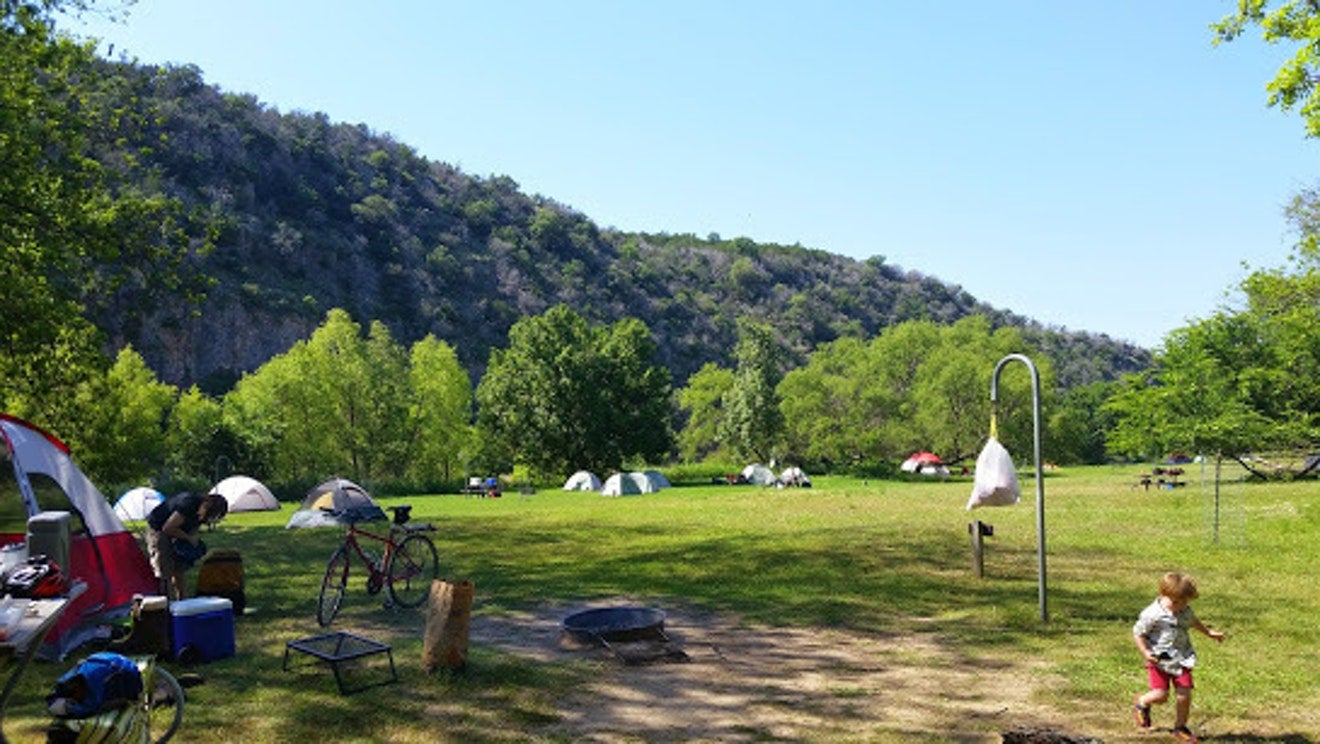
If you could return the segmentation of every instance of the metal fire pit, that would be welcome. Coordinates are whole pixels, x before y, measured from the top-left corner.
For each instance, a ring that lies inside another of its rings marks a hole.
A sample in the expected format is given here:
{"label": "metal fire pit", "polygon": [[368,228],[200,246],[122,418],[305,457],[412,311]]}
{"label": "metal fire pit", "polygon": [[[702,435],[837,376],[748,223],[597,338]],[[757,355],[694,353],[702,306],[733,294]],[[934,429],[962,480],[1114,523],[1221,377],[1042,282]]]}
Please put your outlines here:
{"label": "metal fire pit", "polygon": [[[663,627],[667,614],[659,609],[640,607],[612,607],[579,611],[568,616],[561,622],[564,633],[579,643],[601,645],[608,649],[623,662],[631,664],[663,659],[672,660],[687,660],[684,651],[673,649]],[[614,644],[624,644],[627,649]]]}

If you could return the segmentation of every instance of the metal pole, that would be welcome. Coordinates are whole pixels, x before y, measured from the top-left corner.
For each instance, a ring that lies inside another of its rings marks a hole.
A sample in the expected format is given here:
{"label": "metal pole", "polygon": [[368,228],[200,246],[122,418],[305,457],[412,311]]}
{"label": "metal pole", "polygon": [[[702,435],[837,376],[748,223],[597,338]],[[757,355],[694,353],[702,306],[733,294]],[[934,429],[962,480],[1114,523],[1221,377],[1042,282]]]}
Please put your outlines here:
{"label": "metal pole", "polygon": [[1047,586],[1044,494],[1041,443],[1041,405],[1039,372],[1029,358],[1020,354],[1010,354],[997,363],[992,376],[990,398],[993,407],[998,397],[998,381],[1001,370],[1008,362],[1016,360],[1025,364],[1030,372],[1032,381],[1033,403],[1034,463],[1036,487],[1036,515],[1038,554],[1039,613],[1041,622],[1048,622],[1047,599]]}

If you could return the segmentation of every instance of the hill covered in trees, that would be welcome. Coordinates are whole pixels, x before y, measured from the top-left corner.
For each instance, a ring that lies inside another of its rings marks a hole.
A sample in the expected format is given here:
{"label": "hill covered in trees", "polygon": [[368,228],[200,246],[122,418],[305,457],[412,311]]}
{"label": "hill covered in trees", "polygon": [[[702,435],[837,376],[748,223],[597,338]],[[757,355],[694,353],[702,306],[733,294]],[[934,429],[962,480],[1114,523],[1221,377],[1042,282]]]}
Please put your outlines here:
{"label": "hill covered in trees", "polygon": [[996,326],[1013,325],[1052,359],[1060,387],[1068,389],[1147,367],[1148,351],[1101,335],[1057,329],[982,303],[957,286],[886,263],[882,256],[859,261],[815,249],[682,234],[641,234],[608,229],[549,197],[524,194],[509,176],[477,177],[421,156],[410,147],[363,125],[332,123],[324,114],[282,113],[248,95],[221,92],[192,67],[154,67],[106,62],[116,68],[122,104],[138,111],[102,158],[132,158],[156,175],[140,187],[180,199],[213,227],[211,246],[192,257],[192,270],[211,281],[199,303],[124,289],[99,318],[114,347],[132,344],[163,379],[180,386],[196,383],[212,394],[226,391],[238,377],[310,335],[331,308],[343,308],[360,321],[381,320],[405,344],[431,333],[453,345],[475,380],[516,320],[564,303],[595,323],[633,317],[645,322],[658,343],[660,359],[679,386],[707,361],[730,366],[740,317],[763,322],[774,328],[787,367],[799,366],[818,345],[843,337],[867,338],[901,321],[923,319],[946,323],[979,313]]}

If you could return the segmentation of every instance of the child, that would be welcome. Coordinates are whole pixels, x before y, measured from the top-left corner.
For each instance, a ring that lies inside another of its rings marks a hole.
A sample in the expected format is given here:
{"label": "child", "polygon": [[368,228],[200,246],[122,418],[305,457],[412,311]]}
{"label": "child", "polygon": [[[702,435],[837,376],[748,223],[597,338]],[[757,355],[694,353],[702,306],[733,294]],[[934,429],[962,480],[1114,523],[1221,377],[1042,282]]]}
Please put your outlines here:
{"label": "child", "polygon": [[1150,728],[1150,706],[1167,701],[1170,684],[1174,687],[1176,699],[1174,737],[1181,741],[1195,742],[1196,738],[1187,727],[1193,686],[1192,669],[1196,663],[1196,656],[1190,641],[1189,629],[1194,629],[1219,642],[1225,638],[1223,632],[1209,630],[1196,616],[1188,603],[1199,596],[1195,581],[1189,576],[1175,572],[1164,574],[1159,586],[1159,595],[1154,602],[1143,610],[1133,627],[1134,642],[1146,661],[1150,690],[1135,697],[1134,714],[1138,727]]}

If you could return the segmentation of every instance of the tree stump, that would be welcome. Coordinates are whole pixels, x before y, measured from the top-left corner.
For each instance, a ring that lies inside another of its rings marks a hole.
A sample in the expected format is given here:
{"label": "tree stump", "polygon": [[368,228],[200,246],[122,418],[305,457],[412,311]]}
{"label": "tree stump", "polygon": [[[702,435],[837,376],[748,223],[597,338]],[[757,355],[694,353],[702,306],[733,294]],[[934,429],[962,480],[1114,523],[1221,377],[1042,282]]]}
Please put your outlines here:
{"label": "tree stump", "polygon": [[470,581],[451,582],[443,580],[435,580],[432,584],[427,610],[423,649],[423,668],[429,674],[440,668],[460,671],[465,668],[468,649],[470,621],[475,585]]}

